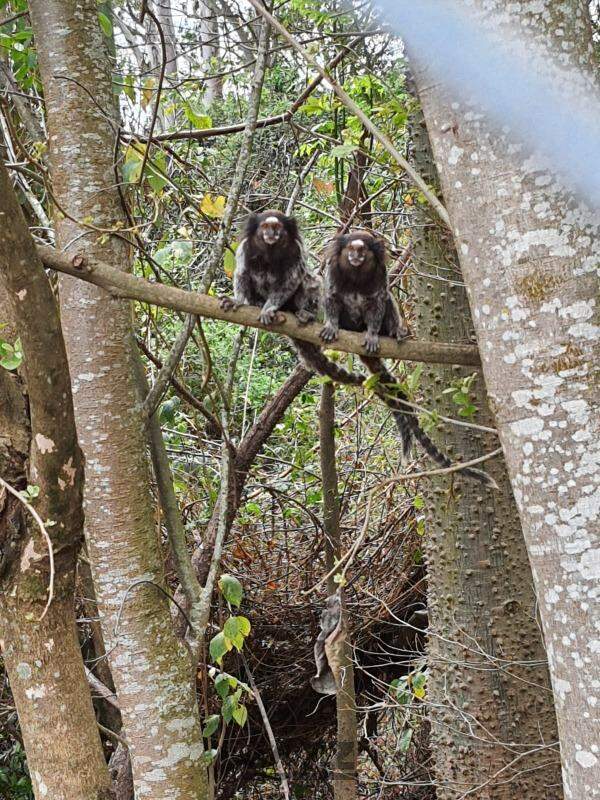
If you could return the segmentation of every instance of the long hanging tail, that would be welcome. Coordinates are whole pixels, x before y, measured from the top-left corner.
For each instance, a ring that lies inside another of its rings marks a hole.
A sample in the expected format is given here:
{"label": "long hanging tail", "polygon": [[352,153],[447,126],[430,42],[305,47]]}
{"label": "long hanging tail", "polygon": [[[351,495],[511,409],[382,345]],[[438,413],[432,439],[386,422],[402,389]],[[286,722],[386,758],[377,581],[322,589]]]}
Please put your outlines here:
{"label": "long hanging tail", "polygon": [[293,345],[303,362],[307,368],[320,374],[326,376],[339,383],[356,386],[362,386],[365,380],[365,376],[361,373],[353,373],[340,366],[326,357],[317,345],[301,340],[295,339],[291,339]]}
{"label": "long hanging tail", "polygon": [[[380,382],[374,388],[375,393],[381,398],[390,409],[393,415],[401,437],[403,452],[406,457],[409,453],[413,438],[421,445],[429,457],[443,468],[451,467],[457,465],[450,458],[441,452],[420,425],[414,412],[407,404],[408,398],[399,386],[397,381],[378,357],[360,357],[371,373],[379,376]],[[468,467],[464,467],[458,471],[465,476],[477,481],[491,488],[498,489],[496,482],[484,471]],[[392,387],[393,394],[388,390],[383,384],[387,384]]]}

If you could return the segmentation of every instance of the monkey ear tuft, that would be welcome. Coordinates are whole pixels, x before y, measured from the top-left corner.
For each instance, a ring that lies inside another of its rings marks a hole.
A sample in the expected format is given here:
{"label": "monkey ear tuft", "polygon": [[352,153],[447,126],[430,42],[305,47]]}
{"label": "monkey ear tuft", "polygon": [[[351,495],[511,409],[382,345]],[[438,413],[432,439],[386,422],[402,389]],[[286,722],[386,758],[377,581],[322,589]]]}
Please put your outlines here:
{"label": "monkey ear tuft", "polygon": [[280,216],[283,225],[289,237],[293,240],[299,240],[299,232],[298,223],[295,217],[288,217],[282,214]]}
{"label": "monkey ear tuft", "polygon": [[256,232],[258,228],[259,224],[259,214],[253,213],[249,215],[246,221],[244,229],[244,233],[246,238],[251,238]]}
{"label": "monkey ear tuft", "polygon": [[384,240],[378,237],[374,236],[368,244],[369,244],[378,262],[385,265],[386,255],[386,248]]}

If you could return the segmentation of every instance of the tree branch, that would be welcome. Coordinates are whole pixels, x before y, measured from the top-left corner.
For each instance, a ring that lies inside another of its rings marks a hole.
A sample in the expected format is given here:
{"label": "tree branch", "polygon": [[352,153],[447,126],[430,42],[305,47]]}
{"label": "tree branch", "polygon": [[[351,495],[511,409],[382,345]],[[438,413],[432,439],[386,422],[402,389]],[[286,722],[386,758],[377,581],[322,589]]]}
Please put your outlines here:
{"label": "tree branch", "polygon": [[[132,299],[205,317],[231,322],[238,325],[266,330],[322,346],[319,324],[300,325],[293,314],[280,313],[281,320],[268,327],[259,321],[259,308],[247,306],[232,310],[223,309],[218,298],[152,282],[114,268],[102,262],[90,259],[80,254],[70,257],[49,246],[38,246],[37,251],[46,267],[76,277],[103,288],[115,297]],[[388,358],[430,363],[455,364],[480,367],[479,351],[475,345],[406,340],[400,343],[388,337],[381,337],[379,355],[383,358]],[[334,347],[339,351],[368,355],[363,346],[363,334],[341,331]]]}
{"label": "tree branch", "polygon": [[[210,128],[161,134],[153,138],[153,142],[167,142],[191,140],[198,141],[210,138],[242,132],[247,123],[238,123],[232,125]],[[259,129],[288,122],[322,82],[324,77],[317,75],[310,82],[286,112],[257,120],[255,128]],[[359,42],[372,33],[366,32],[354,38],[326,65],[326,69],[334,69]],[[142,143],[148,141],[148,136],[128,134],[123,138],[133,138]]]}

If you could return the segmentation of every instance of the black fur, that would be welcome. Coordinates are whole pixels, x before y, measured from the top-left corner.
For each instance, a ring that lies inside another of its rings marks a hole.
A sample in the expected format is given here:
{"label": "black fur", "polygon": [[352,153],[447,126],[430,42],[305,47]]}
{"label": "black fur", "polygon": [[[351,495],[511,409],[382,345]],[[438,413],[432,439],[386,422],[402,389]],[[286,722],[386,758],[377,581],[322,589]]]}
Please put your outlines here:
{"label": "black fur", "polygon": [[[325,323],[320,336],[326,341],[334,341],[338,334],[339,326],[352,331],[366,331],[365,347],[369,353],[377,353],[380,335],[392,336],[400,340],[409,335],[400,310],[388,287],[385,247],[383,241],[368,232],[357,231],[335,237],[329,248],[326,264],[324,297]],[[373,390],[391,410],[399,431],[404,455],[409,456],[413,439],[418,441],[430,458],[445,469],[454,463],[440,451],[421,427],[414,412],[407,403],[408,398],[380,358],[370,355],[360,357],[367,368],[380,379]],[[483,471],[465,467],[459,471],[466,476],[496,488],[495,482]],[[359,264],[352,264],[349,259],[350,252],[359,241],[364,244],[364,261]]]}
{"label": "black fur", "polygon": [[[237,304],[261,305],[260,321],[267,325],[272,324],[278,310],[293,312],[303,324],[315,319],[320,306],[321,288],[320,278],[308,269],[303,243],[295,219],[276,211],[268,210],[259,214],[252,214],[245,225],[245,237],[236,251],[236,266],[234,274],[234,299]],[[353,385],[362,385],[365,376],[351,373],[325,357],[318,347],[308,342],[292,339],[292,343],[303,362],[310,369],[335,381]],[[261,234],[261,226],[265,226],[270,217],[276,218],[281,224],[280,238],[274,243],[267,243]],[[224,304],[229,305],[231,301],[225,297]]]}

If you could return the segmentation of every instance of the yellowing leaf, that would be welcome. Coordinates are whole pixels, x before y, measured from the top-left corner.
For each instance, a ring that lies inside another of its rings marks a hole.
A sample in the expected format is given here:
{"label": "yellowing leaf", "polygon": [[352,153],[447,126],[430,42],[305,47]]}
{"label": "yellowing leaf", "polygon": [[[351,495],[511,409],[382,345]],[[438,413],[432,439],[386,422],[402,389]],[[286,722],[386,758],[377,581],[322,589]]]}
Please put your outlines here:
{"label": "yellowing leaf", "polygon": [[152,99],[154,92],[154,87],[156,82],[154,78],[150,77],[145,80],[142,88],[141,97],[141,104],[143,109],[145,110]]}
{"label": "yellowing leaf", "polygon": [[200,207],[203,213],[212,218],[222,218],[224,214],[226,198],[220,195],[213,198],[213,196],[209,194],[205,194],[202,200]]}
{"label": "yellowing leaf", "polygon": [[238,243],[234,243],[225,251],[224,260],[224,266],[223,264],[224,271],[228,278],[232,278],[235,268],[235,252],[238,246]]}

